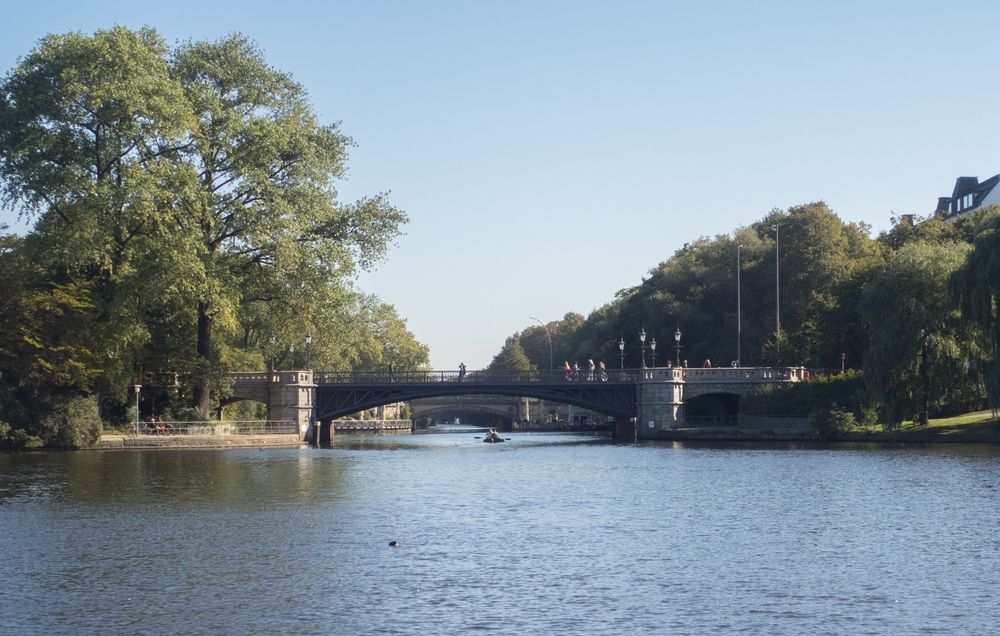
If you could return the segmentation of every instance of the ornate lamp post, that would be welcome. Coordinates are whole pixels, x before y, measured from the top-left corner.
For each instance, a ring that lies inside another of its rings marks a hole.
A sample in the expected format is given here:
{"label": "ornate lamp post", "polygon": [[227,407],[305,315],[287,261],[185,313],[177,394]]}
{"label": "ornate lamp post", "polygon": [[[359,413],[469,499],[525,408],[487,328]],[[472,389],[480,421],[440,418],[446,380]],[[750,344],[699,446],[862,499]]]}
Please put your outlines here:
{"label": "ornate lamp post", "polygon": [[306,336],[307,354],[307,367],[311,368],[311,349],[313,337],[311,331],[308,331]]}
{"label": "ornate lamp post", "polygon": [[644,369],[646,368],[645,359],[645,345],[646,333],[643,327],[639,333],[641,345],[641,368]]}
{"label": "ornate lamp post", "polygon": [[651,341],[650,345],[652,358],[652,367],[656,368],[655,361],[656,341],[654,336]]}
{"label": "ornate lamp post", "polygon": [[676,366],[680,367],[680,360],[679,353],[681,346],[680,347],[681,333],[679,327],[676,327],[674,334],[675,341],[676,359]]}
{"label": "ornate lamp post", "polygon": [[295,347],[294,343],[290,344],[288,349],[290,357],[290,368],[293,369],[295,368]]}
{"label": "ornate lamp post", "polygon": [[623,364],[624,350],[625,344],[621,336],[618,344],[620,353],[620,370],[623,370]]}
{"label": "ornate lamp post", "polygon": [[134,426],[135,426],[135,434],[138,435],[139,429],[139,399],[140,393],[142,386],[141,384],[134,385],[134,389],[136,397],[136,414]]}
{"label": "ornate lamp post", "polygon": [[276,370],[276,337],[272,334],[270,337],[270,355],[271,363],[270,368],[272,372]]}

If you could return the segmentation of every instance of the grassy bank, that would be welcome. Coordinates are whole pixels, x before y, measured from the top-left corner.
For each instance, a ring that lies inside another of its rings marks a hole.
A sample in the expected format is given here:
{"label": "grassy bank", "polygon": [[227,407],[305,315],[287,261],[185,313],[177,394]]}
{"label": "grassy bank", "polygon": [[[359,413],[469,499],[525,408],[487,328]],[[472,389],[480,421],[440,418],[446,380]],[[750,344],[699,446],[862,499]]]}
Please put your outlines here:
{"label": "grassy bank", "polygon": [[1000,444],[1000,423],[995,419],[992,411],[980,411],[947,418],[931,419],[927,427],[916,425],[912,422],[905,423],[903,428],[890,434],[897,436],[902,440],[912,437],[927,438],[937,438],[941,441],[987,441]]}

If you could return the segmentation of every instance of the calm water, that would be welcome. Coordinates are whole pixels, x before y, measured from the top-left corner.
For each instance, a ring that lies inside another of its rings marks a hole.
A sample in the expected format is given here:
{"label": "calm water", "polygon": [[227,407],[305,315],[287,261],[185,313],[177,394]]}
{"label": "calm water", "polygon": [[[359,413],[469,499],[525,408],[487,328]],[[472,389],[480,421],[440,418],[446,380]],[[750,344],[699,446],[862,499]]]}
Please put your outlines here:
{"label": "calm water", "polygon": [[632,634],[691,633],[840,634],[987,634],[1000,630],[1000,448],[842,448],[622,445],[595,438],[568,435],[512,434],[510,444],[484,445],[468,434],[338,439],[337,449],[95,452],[0,455],[0,633]]}

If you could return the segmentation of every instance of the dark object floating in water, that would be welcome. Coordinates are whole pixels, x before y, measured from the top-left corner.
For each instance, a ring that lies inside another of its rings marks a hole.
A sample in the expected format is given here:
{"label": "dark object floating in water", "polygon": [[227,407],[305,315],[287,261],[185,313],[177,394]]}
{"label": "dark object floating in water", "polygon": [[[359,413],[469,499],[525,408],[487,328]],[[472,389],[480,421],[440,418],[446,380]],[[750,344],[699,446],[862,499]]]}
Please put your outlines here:
{"label": "dark object floating in water", "polygon": [[391,540],[388,545],[390,546],[388,547],[400,547],[400,545],[398,541],[396,540]]}

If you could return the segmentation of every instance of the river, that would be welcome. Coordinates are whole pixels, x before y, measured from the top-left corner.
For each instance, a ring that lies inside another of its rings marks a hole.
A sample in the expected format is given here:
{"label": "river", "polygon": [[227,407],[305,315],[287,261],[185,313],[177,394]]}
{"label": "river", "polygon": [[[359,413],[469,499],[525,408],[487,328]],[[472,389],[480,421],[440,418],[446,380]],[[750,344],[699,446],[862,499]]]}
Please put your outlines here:
{"label": "river", "polygon": [[470,433],[338,438],[334,448],[202,451],[107,451],[0,454],[0,633],[303,634],[986,634],[1000,629],[1000,448],[991,446],[883,447],[869,446],[622,444],[596,437],[566,434],[510,434],[508,444],[482,444]]}

